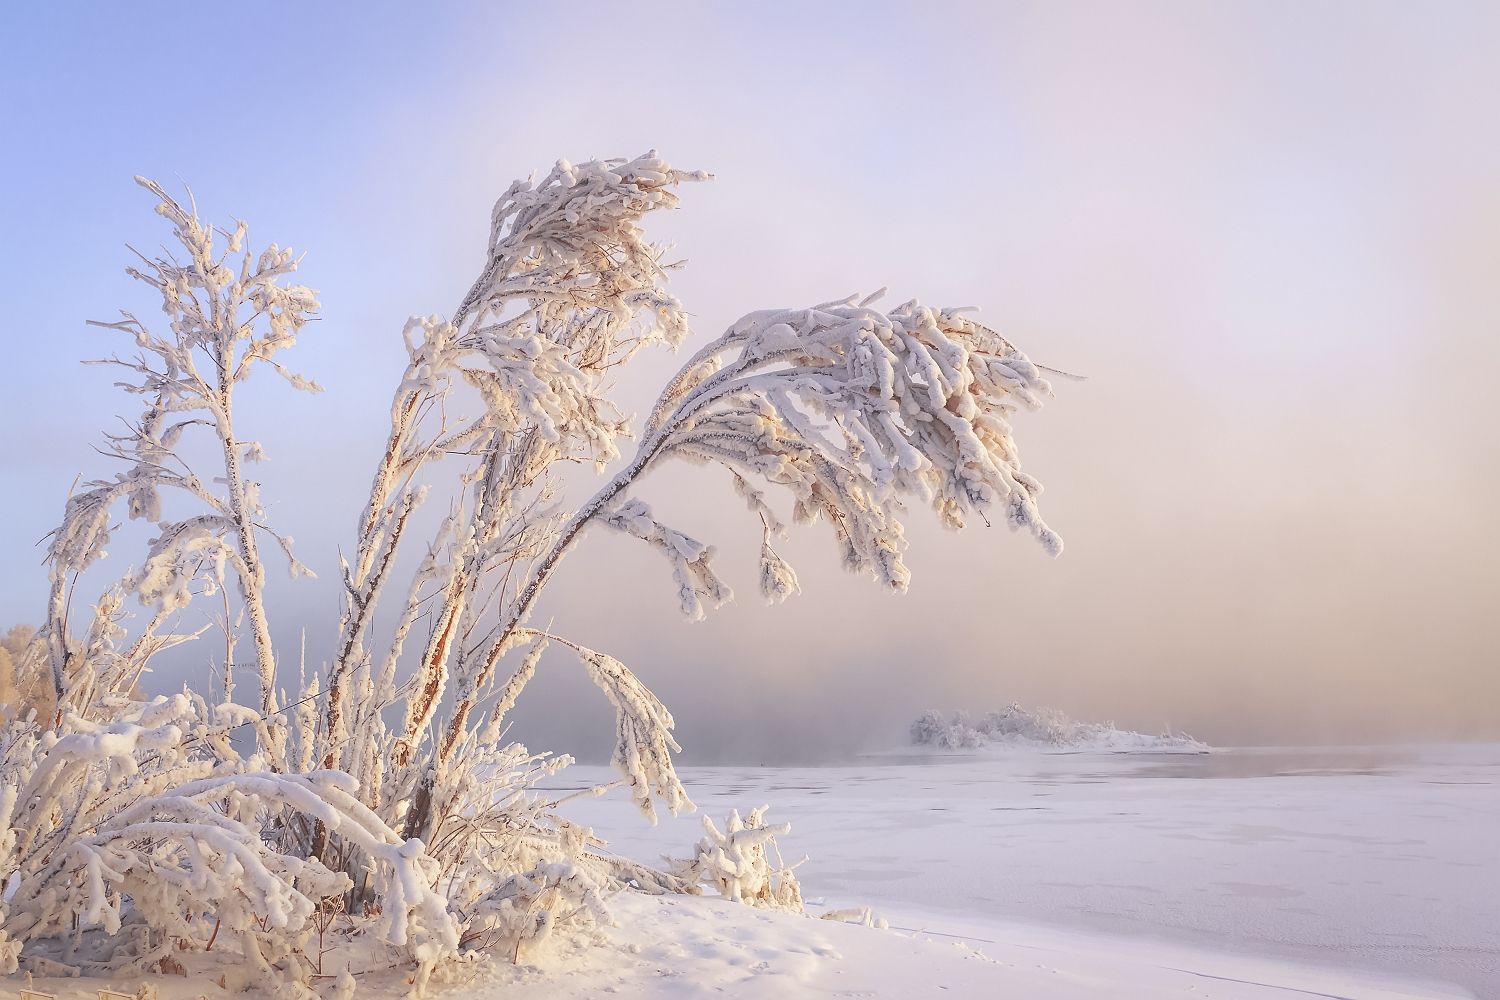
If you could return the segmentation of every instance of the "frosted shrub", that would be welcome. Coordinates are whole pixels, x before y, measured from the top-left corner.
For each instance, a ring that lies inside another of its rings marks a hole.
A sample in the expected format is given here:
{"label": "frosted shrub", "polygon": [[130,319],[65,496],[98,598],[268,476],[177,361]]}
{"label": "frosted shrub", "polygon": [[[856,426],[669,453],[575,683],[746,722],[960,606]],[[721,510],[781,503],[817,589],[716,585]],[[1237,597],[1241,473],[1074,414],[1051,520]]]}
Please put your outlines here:
{"label": "frosted shrub", "polygon": [[[687,311],[664,287],[671,266],[641,226],[649,212],[677,207],[679,185],[708,175],[674,169],[654,154],[557,166],[540,179],[512,183],[495,205],[478,275],[451,315],[411,317],[400,331],[406,352],[369,488],[337,570],[342,600],[328,669],[291,679],[280,663],[265,596],[275,563],[295,579],[311,574],[272,525],[253,470],[269,452],[236,423],[236,396],[251,373],[266,372],[307,393],[320,388],[285,362],[319,305],[312,290],[293,281],[301,259],[277,243],[252,251],[244,222],[219,229],[143,178],[178,247],[127,269],[152,295],[162,318],[150,323],[130,312],[99,326],[128,339],[132,354],[103,358],[141,409],[100,449],[118,465],[71,496],[48,547],[49,592],[44,625],[1,675],[32,704],[6,722],[0,769],[0,880],[15,890],[0,906],[0,964],[50,961],[75,971],[152,967],[198,941],[236,950],[261,983],[293,995],[303,990],[313,915],[341,908],[359,941],[377,941],[410,966],[416,991],[471,949],[520,956],[559,934],[608,925],[607,896],[620,888],[690,892],[700,883],[752,904],[800,908],[799,888],[759,810],[709,834],[684,873],[660,872],[612,858],[534,789],[569,759],[534,754],[504,738],[510,714],[547,655],[575,661],[614,709],[617,781],[647,818],[693,807],[674,769],[673,714],[624,662],[531,622],[538,599],[569,552],[596,530],[633,537],[663,558],[674,603],[695,619],[733,598],[714,566],[714,547],[665,522],[636,492],[647,474],[675,460],[722,468],[760,538],[759,592],[773,603],[801,592],[796,571],[775,550],[791,523],[826,523],[846,568],[896,592],[908,587],[904,517],[924,505],[949,529],[998,517],[1055,554],[1062,543],[1039,516],[1040,483],[1022,471],[1009,421],[1051,394],[1043,372],[1003,337],[958,311],[909,302],[877,309],[879,294],[751,312],[692,351],[639,423],[610,400],[620,369],[646,348],[678,349],[690,336]],[[224,637],[216,691],[142,701],[137,685],[161,652],[199,640],[213,626]],[[76,589],[97,570],[121,516],[155,526],[142,559],[91,600]],[[559,471],[584,467],[600,477],[592,492],[569,498]],[[254,658],[248,682],[236,672],[242,629]],[[435,518],[415,516],[434,494],[447,499]]]}
{"label": "frosted shrub", "polygon": [[507,955],[514,964],[559,932],[584,932],[613,924],[605,901],[612,888],[589,866],[567,861],[551,862],[539,861],[532,869],[507,876],[478,900],[469,919],[466,934],[469,940],[488,950]]}
{"label": "frosted shrub", "polygon": [[672,868],[691,883],[714,889],[721,897],[752,906],[803,911],[800,887],[793,870],[802,862],[788,865],[782,858],[775,839],[790,832],[790,823],[767,825],[763,819],[768,807],[763,805],[754,809],[742,820],[737,810],[731,811],[722,833],[709,816],[702,817],[706,835],[698,844],[693,858],[673,861]]}
{"label": "frosted shrub", "polygon": [[[259,758],[239,759],[222,735],[240,713],[210,707],[197,695],[181,694],[126,706],[105,724],[67,715],[58,728],[39,732],[33,725],[13,723],[4,732],[5,769],[0,821],[8,831],[0,846],[0,868],[13,882],[13,891],[0,908],[7,937],[23,944],[76,932],[58,956],[62,966],[87,973],[155,970],[185,941],[207,942],[212,935],[233,946],[263,983],[296,983],[306,973],[303,951],[318,903],[349,888],[348,876],[283,849],[273,834],[305,816],[339,830],[373,859],[372,884],[385,909],[369,929],[376,939],[410,954],[423,977],[458,946],[457,929],[444,900],[431,889],[437,867],[418,842],[403,842],[353,796],[353,780],[335,771],[288,774],[265,770]],[[92,928],[105,932],[86,947],[80,933]]]}

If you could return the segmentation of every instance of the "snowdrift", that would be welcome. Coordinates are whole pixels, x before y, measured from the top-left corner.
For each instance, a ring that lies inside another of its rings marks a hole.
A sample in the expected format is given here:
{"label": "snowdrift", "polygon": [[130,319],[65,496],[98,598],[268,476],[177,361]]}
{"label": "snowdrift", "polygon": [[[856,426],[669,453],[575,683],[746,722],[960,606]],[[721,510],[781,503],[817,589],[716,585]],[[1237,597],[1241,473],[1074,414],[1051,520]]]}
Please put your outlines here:
{"label": "snowdrift", "polygon": [[1079,722],[1054,709],[1040,708],[1029,710],[1014,703],[1001,710],[988,713],[974,723],[964,710],[949,714],[930,709],[911,724],[912,745],[948,752],[980,751],[990,748],[1034,749],[1050,752],[1082,752],[1127,753],[1133,752],[1206,753],[1212,748],[1188,735],[1169,732],[1154,736],[1115,728],[1112,723]]}

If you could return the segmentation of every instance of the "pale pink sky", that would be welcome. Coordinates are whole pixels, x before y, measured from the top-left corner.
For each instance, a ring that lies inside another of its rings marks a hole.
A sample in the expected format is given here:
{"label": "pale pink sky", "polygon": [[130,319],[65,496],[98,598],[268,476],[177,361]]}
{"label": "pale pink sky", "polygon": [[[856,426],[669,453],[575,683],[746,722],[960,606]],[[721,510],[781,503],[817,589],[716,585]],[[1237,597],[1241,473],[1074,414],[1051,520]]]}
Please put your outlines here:
{"label": "pale pink sky", "polygon": [[[1040,362],[1087,374],[1017,432],[1029,468],[1047,484],[1043,511],[1069,544],[1058,561],[999,528],[948,536],[914,515],[911,594],[895,599],[838,572],[830,539],[807,529],[789,546],[805,594],[774,610],[754,599],[751,527],[712,471],[665,470],[646,493],[685,528],[720,545],[741,601],[698,626],[677,621],[667,571],[625,539],[593,537],[573,557],[541,614],[631,664],[675,710],[690,755],[774,759],[891,742],[918,709],[1028,702],[1151,729],[1170,723],[1220,743],[1500,736],[1499,424],[1491,399],[1500,362],[1500,8],[1482,3],[812,5],[633,7],[584,3],[553,14],[480,5],[380,10],[287,7],[275,16],[101,9],[89,25],[39,7],[8,17],[20,42],[3,70],[5,242],[0,251],[9,363],[2,374],[0,623],[39,620],[45,593],[36,540],[56,522],[69,481],[107,470],[89,446],[127,402],[76,360],[108,348],[82,321],[145,303],[123,275],[125,241],[151,246],[166,234],[130,175],[189,181],[209,215],[250,219],[253,236],[306,249],[304,280],[320,290],[326,316],[299,345],[300,366],[330,390],[305,400],[269,385],[244,416],[271,456],[264,490],[307,561],[329,581],[368,481],[408,314],[449,311],[476,271],[491,202],[511,179],[558,158],[634,154],[649,148],[720,179],[684,191],[684,210],[653,225],[691,261],[674,285],[706,338],[752,307],[807,304],[889,284],[893,297],[972,305]],[[560,656],[526,699],[518,734],[541,748],[597,750],[608,740],[608,709]],[[331,585],[280,583],[271,605],[288,652],[305,625],[312,659],[327,651],[337,598]],[[675,362],[648,358],[622,390],[636,408]]]}

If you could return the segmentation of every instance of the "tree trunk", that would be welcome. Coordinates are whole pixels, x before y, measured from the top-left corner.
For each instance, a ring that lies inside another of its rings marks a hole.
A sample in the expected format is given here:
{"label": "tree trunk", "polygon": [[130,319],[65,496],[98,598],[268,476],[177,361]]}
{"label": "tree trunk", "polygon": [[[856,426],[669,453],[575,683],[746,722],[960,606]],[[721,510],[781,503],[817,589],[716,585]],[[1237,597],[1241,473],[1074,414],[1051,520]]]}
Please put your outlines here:
{"label": "tree trunk", "polygon": [[281,741],[275,735],[277,727],[269,718],[278,711],[276,695],[276,665],[273,645],[264,603],[265,572],[255,537],[254,513],[250,508],[241,467],[239,448],[233,433],[230,389],[226,376],[221,378],[219,433],[223,446],[228,500],[238,539],[238,549],[245,571],[239,575],[239,588],[245,606],[256,653],[261,690],[260,711],[267,721],[268,730],[271,734],[273,761],[279,763]]}

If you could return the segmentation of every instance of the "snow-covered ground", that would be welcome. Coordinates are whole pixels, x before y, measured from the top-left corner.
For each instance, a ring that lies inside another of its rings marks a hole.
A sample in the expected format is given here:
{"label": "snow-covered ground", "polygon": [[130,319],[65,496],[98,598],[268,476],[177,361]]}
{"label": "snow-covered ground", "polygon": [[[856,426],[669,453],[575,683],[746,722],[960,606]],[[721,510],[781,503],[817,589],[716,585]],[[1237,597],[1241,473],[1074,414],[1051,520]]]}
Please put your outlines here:
{"label": "snow-covered ground", "polygon": [[[749,978],[730,992],[737,996],[989,996],[1044,997],[1273,997],[1500,996],[1500,745],[1389,750],[1231,750],[1203,756],[1017,755],[873,760],[869,765],[819,768],[684,768],[684,782],[702,810],[719,819],[730,810],[770,802],[769,820],[794,824],[782,851],[811,858],[798,872],[807,898],[833,906],[870,903],[896,927],[926,929],[928,943],[888,933],[805,921],[781,939],[806,942],[804,951],[778,958],[774,939],[781,917],[729,913],[708,900],[630,900],[631,920],[689,935],[700,944],[656,956],[661,969],[681,968],[682,990],[658,995],[696,995],[686,980],[715,948],[743,954],[712,981],[722,986],[760,961],[782,971],[810,964],[800,992]],[[621,854],[653,861],[664,851],[686,853],[699,834],[698,817],[667,818],[653,831],[621,797],[570,802],[570,815],[594,825]],[[609,778],[606,769],[573,767],[557,778],[560,788]],[[758,929],[752,942],[736,945],[722,919]],[[843,959],[813,964],[806,949],[837,951]],[[706,908],[721,916],[700,926],[682,915]]]}
{"label": "snow-covered ground", "polygon": [[[1001,1000],[1159,1000],[1176,997],[1200,1000],[1294,1000],[1311,996],[1336,1000],[1445,1000],[1470,993],[1342,971],[1292,968],[1280,962],[1031,926],[957,920],[946,925],[973,938],[868,928],[755,909],[717,898],[628,895],[612,903],[618,925],[605,943],[548,955],[545,967],[509,965],[501,955],[462,981],[431,984],[428,1000],[700,1000]],[[145,996],[161,1000],[212,1000],[234,996],[243,977],[208,954],[183,954],[186,975],[151,976]],[[138,979],[38,979],[33,987],[63,1000],[91,1000],[99,988],[136,992],[142,985]],[[409,980],[401,970],[360,972],[353,996],[373,1000],[397,1000],[409,994]],[[321,996],[337,996],[331,976],[316,982]]]}
{"label": "snow-covered ground", "polygon": [[1030,927],[959,921],[951,926],[982,938],[974,940],[859,927],[760,911],[714,899],[636,897],[621,901],[616,939],[633,942],[624,948],[605,946],[586,953],[571,968],[540,971],[499,967],[463,991],[464,1000],[590,1000],[604,995],[654,1000],[716,997],[755,1000],[928,1000],[933,997],[984,1000],[1155,1000],[1174,997],[1223,1000],[1295,1000],[1297,995],[1354,1000],[1411,1000],[1468,996],[1465,992],[1337,971],[1288,968],[1284,963]]}
{"label": "snow-covered ground", "polygon": [[[684,780],[703,811],[721,821],[730,808],[772,803],[768,820],[794,823],[781,849],[811,858],[798,872],[812,911],[870,903],[893,927],[881,930],[759,910],[709,897],[619,895],[610,902],[617,924],[602,943],[561,942],[539,968],[496,960],[462,984],[433,984],[433,1000],[582,1000],[596,997],[909,1000],[948,997],[1020,1000],[1155,1000],[1175,997],[1226,1000],[1440,1000],[1500,997],[1500,851],[1500,745],[1407,750],[1227,750],[1208,755],[1015,754],[877,759],[855,766],[812,768],[684,768]],[[569,815],[595,825],[621,854],[655,862],[663,851],[686,855],[702,833],[697,816],[667,818],[651,830],[623,795],[569,802]],[[183,952],[188,975],[152,977],[161,1000],[228,999],[237,985],[219,955]],[[364,955],[357,996],[393,1000],[408,991],[403,970],[381,971]],[[103,985],[134,992],[136,981],[37,979],[36,987],[66,1000],[81,1000]],[[574,767],[549,783],[560,791],[610,779],[606,768]]]}

